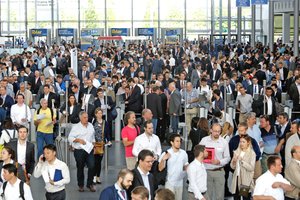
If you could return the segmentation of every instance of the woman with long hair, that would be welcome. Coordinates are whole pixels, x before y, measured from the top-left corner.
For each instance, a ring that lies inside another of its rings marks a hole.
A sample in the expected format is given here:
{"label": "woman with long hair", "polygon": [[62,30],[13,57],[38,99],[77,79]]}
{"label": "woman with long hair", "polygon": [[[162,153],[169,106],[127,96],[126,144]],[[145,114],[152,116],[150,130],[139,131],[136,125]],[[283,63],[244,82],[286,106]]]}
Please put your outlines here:
{"label": "woman with long hair", "polygon": [[104,145],[106,142],[104,141],[109,141],[106,143],[110,144],[111,144],[111,141],[109,133],[109,123],[102,118],[103,114],[103,112],[99,106],[97,109],[96,107],[95,114],[96,118],[93,119],[92,123],[94,127],[95,132],[94,133],[95,138],[95,142],[94,146],[97,146],[97,142],[98,144],[102,142],[102,147],[100,147],[102,151],[101,152],[99,155],[96,150],[95,148],[94,154],[95,164],[95,168],[94,183],[101,184],[100,178],[101,168],[101,162],[103,157],[104,149]]}
{"label": "woman with long hair", "polygon": [[[3,176],[3,171],[2,167],[7,164],[12,164],[16,165],[16,160],[15,162],[16,156],[15,151],[10,147],[8,146],[4,146],[1,152],[1,158],[2,162],[0,162],[0,170],[1,174],[0,179],[0,185],[2,185],[5,181],[4,177]],[[18,172],[18,178],[24,182],[26,183],[26,177],[23,169],[21,164],[17,164]]]}
{"label": "woman with long hair", "polygon": [[9,142],[10,142],[11,137],[12,138],[18,138],[18,134],[16,130],[14,129],[14,125],[11,118],[9,116],[5,117],[3,121],[3,125],[0,139],[0,145],[3,145]]}
{"label": "woman with long hair", "polygon": [[207,119],[203,117],[201,118],[197,117],[193,117],[191,121],[191,130],[189,135],[192,142],[192,150],[198,144],[199,144],[202,138],[209,135],[209,127]]}
{"label": "woman with long hair", "polygon": [[[251,194],[254,190],[254,180],[253,182],[255,164],[256,160],[256,155],[251,144],[251,140],[250,136],[246,134],[247,135],[241,135],[240,138],[239,148],[234,151],[234,155],[231,161],[230,165],[233,170],[234,168],[234,172],[232,180],[231,189],[232,194],[234,194],[234,200],[240,200],[241,196],[239,194],[239,190],[240,192],[241,185],[250,187],[249,192],[247,197],[243,196],[243,200],[250,200]],[[247,130],[248,129],[247,124],[244,122],[240,124],[238,128],[243,128]]]}
{"label": "woman with long hair", "polygon": [[231,137],[227,134],[229,134],[230,124],[229,122],[226,122],[223,124],[221,136],[222,137],[228,142],[229,142],[230,138]]}
{"label": "woman with long hair", "polygon": [[78,104],[74,94],[73,93],[68,95],[68,110],[66,114],[66,102],[64,102],[60,109],[60,112],[65,116],[67,113],[68,115],[68,123],[76,123],[73,121],[74,117],[74,110],[77,105]]}

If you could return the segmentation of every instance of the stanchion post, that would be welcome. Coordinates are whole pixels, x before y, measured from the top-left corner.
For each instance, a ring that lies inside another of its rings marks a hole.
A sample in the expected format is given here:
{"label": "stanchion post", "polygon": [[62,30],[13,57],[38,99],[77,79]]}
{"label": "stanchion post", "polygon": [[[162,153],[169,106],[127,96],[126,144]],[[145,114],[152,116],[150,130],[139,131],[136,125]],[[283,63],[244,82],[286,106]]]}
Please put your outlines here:
{"label": "stanchion post", "polygon": [[187,81],[185,79],[184,82],[184,96],[185,94],[184,98],[185,102],[184,100],[184,105],[185,119],[185,124],[187,124],[187,116],[186,118],[187,112],[187,107],[186,109],[187,105],[187,88],[186,90],[187,85]]}
{"label": "stanchion post", "polygon": [[147,94],[146,90],[148,86],[148,83],[145,79],[144,84],[144,90],[145,100],[144,104],[145,102],[144,109],[147,109]]}
{"label": "stanchion post", "polygon": [[264,107],[264,111],[263,112],[265,116],[266,112],[266,105],[265,101],[266,97],[266,80],[263,80],[263,86],[264,94],[263,92],[264,97],[263,100],[264,98],[263,102],[264,104],[263,103]]}
{"label": "stanchion post", "polygon": [[103,92],[106,92],[105,97],[105,112],[106,110],[105,114],[106,112],[105,119],[107,122],[107,114],[108,116],[107,110],[108,112],[107,107],[107,100],[108,86],[107,79],[105,82],[105,91]]}
{"label": "stanchion post", "polygon": [[105,146],[105,151],[104,149],[105,155],[105,170],[108,170],[108,148],[106,144]]}
{"label": "stanchion post", "polygon": [[68,135],[68,94],[69,82],[67,81],[65,82],[66,92],[66,103],[65,101],[66,105],[66,121],[65,136],[65,163],[68,165],[66,166],[70,166],[69,155],[69,150]]}
{"label": "stanchion post", "polygon": [[224,96],[223,99],[224,97],[224,114],[223,119],[222,119],[225,124],[226,120],[226,115],[227,101],[227,80],[224,80],[224,94],[223,92]]}
{"label": "stanchion post", "polygon": [[30,128],[28,126],[27,114],[28,116],[27,109],[27,103],[26,105],[27,99],[27,83],[29,82],[25,81],[24,80],[25,93],[24,97],[25,99],[24,98],[25,112],[25,121],[26,119],[25,123],[26,127]]}

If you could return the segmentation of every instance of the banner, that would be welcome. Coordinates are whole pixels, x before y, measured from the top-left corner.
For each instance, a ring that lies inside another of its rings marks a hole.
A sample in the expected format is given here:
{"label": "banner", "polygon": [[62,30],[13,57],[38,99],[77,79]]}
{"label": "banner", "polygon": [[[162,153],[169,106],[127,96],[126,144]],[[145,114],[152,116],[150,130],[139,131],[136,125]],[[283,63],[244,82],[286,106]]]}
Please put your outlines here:
{"label": "banner", "polygon": [[249,7],[250,5],[250,0],[236,0],[236,7]]}
{"label": "banner", "polygon": [[78,61],[77,52],[77,48],[75,48],[71,50],[71,68],[73,69],[73,73],[77,76],[78,76],[78,66],[77,59]]}
{"label": "banner", "polygon": [[153,36],[154,34],[154,28],[138,28],[138,36]]}
{"label": "banner", "polygon": [[58,29],[58,36],[73,36],[74,34],[74,29],[70,28],[66,28],[64,29]]}
{"label": "banner", "polygon": [[177,34],[178,30],[176,29],[166,29],[166,44],[176,44],[178,39],[177,36]]}
{"label": "banner", "polygon": [[252,0],[251,3],[253,5],[267,4],[268,4],[268,0]]}
{"label": "banner", "polygon": [[112,28],[111,31],[111,36],[127,36],[127,28]]}
{"label": "banner", "polygon": [[31,29],[31,33],[33,37],[38,36],[47,36],[47,29]]}

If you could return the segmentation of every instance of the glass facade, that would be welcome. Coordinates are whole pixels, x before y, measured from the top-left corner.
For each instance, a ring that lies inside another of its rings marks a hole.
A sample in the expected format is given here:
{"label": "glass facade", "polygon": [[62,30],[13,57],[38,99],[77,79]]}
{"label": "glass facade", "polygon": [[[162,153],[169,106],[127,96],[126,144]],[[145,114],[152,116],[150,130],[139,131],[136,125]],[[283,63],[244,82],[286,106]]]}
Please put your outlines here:
{"label": "glass facade", "polygon": [[[210,35],[212,29],[214,34],[228,34],[228,1],[230,1],[231,34],[236,34],[237,30],[237,13],[236,0],[142,0],[144,1],[136,0],[0,0],[1,4],[1,20],[0,30],[2,35],[10,35],[28,37],[28,29],[26,34],[26,29],[37,28],[54,28],[52,35],[57,28],[75,28],[79,29],[84,28],[132,28],[146,28],[155,27],[164,28],[171,27],[182,28],[188,39],[198,38],[199,34],[204,35]],[[251,7],[242,7],[242,34],[251,34],[252,20],[251,11]],[[256,27],[261,29],[262,17],[262,7],[258,5],[256,8]],[[130,33],[135,33],[132,29]]]}

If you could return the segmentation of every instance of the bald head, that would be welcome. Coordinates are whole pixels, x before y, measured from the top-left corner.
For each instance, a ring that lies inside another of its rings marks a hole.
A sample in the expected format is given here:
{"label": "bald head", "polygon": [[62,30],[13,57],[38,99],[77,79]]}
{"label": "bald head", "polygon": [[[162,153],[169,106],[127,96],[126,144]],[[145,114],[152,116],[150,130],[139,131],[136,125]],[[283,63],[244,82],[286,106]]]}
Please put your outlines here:
{"label": "bald head", "polygon": [[300,161],[300,146],[294,146],[291,150],[292,157],[297,160]]}
{"label": "bald head", "polygon": [[152,111],[149,109],[144,109],[142,112],[142,117],[146,120],[152,120],[153,114],[152,116]]}

